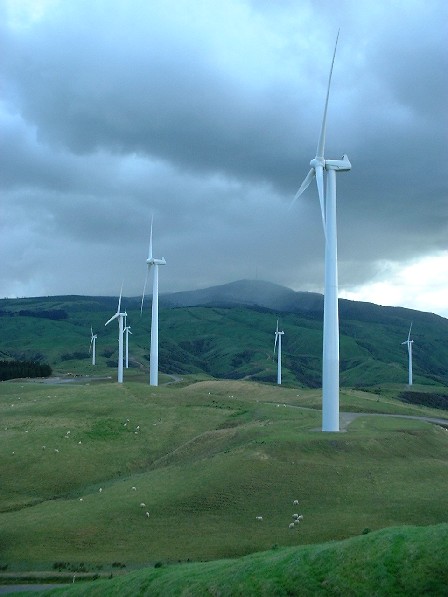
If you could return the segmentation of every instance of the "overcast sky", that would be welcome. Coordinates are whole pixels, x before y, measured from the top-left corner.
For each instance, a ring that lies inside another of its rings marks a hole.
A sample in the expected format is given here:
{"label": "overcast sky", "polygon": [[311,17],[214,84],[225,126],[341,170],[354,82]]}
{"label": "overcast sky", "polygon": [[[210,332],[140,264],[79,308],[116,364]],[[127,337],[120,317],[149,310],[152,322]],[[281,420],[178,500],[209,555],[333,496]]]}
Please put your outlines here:
{"label": "overcast sky", "polygon": [[66,294],[117,295],[124,280],[124,295],[139,295],[143,289],[151,217],[154,213],[154,256],[168,260],[159,275],[160,292],[201,288],[245,278],[267,280],[298,290],[323,291],[324,235],[314,182],[290,210],[291,200],[309,170],[309,161],[315,156],[332,54],[338,28],[340,33],[329,102],[326,157],[334,160],[347,153],[353,170],[337,175],[339,281],[341,297],[411,307],[448,316],[448,151],[448,3],[444,0],[116,0],[0,0],[1,141],[0,297]]}

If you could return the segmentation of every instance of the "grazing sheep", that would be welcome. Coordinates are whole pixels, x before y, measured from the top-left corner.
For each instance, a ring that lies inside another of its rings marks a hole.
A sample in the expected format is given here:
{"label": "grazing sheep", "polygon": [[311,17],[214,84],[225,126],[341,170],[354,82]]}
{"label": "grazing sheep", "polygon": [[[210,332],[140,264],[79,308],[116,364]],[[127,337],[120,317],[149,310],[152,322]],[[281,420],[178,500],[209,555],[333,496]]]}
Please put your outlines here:
{"label": "grazing sheep", "polygon": [[298,518],[298,520],[303,520],[303,515],[299,515]]}
{"label": "grazing sheep", "polygon": [[299,518],[299,514],[296,513],[291,516],[295,519],[298,519]]}
{"label": "grazing sheep", "polygon": [[83,502],[83,498],[80,498],[79,501],[82,502]]}
{"label": "grazing sheep", "polygon": [[263,520],[263,517],[261,516],[256,516],[256,520],[261,521]]}
{"label": "grazing sheep", "polygon": [[296,498],[293,502],[293,505],[298,505],[299,503],[299,502]]}
{"label": "grazing sheep", "polygon": [[148,519],[150,515],[148,511],[147,510],[145,514]]}
{"label": "grazing sheep", "polygon": [[290,530],[291,529],[295,527],[294,523],[290,523],[289,526]]}
{"label": "grazing sheep", "polygon": [[82,443],[82,441],[80,441],[79,440],[78,445],[81,445]]}
{"label": "grazing sheep", "polygon": [[136,487],[134,486],[133,485],[131,489],[134,491],[136,491]]}
{"label": "grazing sheep", "polygon": [[59,453],[59,450],[57,449],[53,450],[57,453]]}
{"label": "grazing sheep", "polygon": [[104,490],[102,488],[99,488],[99,493],[100,493]]}
{"label": "grazing sheep", "polygon": [[140,503],[140,507],[145,507],[146,506],[145,503],[141,502],[143,503]]}

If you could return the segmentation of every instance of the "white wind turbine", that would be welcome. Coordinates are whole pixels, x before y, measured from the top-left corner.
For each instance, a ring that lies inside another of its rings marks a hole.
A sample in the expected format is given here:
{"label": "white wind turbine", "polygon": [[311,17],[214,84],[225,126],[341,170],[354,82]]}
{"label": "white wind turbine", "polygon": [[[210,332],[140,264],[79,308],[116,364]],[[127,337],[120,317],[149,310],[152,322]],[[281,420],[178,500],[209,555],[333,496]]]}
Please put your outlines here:
{"label": "white wind turbine", "polygon": [[150,386],[158,386],[158,269],[159,265],[166,265],[166,261],[164,258],[158,259],[153,257],[152,248],[153,220],[153,216],[151,222],[150,237],[147,265],[147,269],[141,304],[141,314],[142,312],[148,276],[150,268],[153,268],[153,280],[152,303],[151,337],[150,346]]}
{"label": "white wind turbine", "polygon": [[92,365],[96,365],[96,344],[97,334],[93,334],[93,329],[91,325],[91,337],[90,348],[89,352],[92,352]]}
{"label": "white wind turbine", "polygon": [[407,345],[408,353],[408,384],[410,387],[413,383],[412,361],[412,348],[413,340],[410,339],[412,325],[412,321],[409,330],[408,337],[406,341],[402,342],[402,345],[406,344]]}
{"label": "white wind turbine", "polygon": [[132,336],[131,328],[128,324],[127,326],[126,316],[125,316],[123,333],[124,333],[126,338],[125,353],[125,367],[129,369],[129,339],[128,337],[130,333]]}
{"label": "white wind turbine", "polygon": [[277,384],[281,386],[281,353],[282,339],[282,335],[284,335],[284,331],[279,331],[278,323],[278,319],[277,318],[277,323],[275,335],[274,351],[274,355],[275,353],[278,341],[277,364]]}
{"label": "white wind turbine", "polygon": [[[305,191],[315,176],[318,190],[325,240],[325,277],[323,339],[322,402],[322,431],[339,431],[339,336],[338,303],[337,248],[336,201],[336,172],[351,170],[351,165],[347,156],[343,155],[342,160],[328,160],[324,158],[327,112],[331,80],[339,34],[338,31],[329,77],[323,119],[315,158],[310,162],[311,168],[295,196],[294,201]],[[326,190],[324,193],[324,171],[326,175]]]}
{"label": "white wind turbine", "polygon": [[120,312],[121,305],[122,291],[122,287],[120,293],[117,311],[114,316],[109,319],[105,324],[106,327],[111,321],[118,319],[119,327],[119,331],[118,340],[119,344],[118,367],[118,377],[117,379],[118,383],[123,383],[123,318],[127,316],[127,312]]}

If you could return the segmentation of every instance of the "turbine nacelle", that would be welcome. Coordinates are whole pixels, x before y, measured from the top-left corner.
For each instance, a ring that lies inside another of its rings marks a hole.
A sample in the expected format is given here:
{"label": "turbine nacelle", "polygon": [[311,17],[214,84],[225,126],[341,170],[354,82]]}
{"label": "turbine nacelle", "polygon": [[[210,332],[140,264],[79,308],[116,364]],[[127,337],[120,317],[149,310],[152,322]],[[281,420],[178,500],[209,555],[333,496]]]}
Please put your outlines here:
{"label": "turbine nacelle", "polygon": [[158,259],[151,257],[147,259],[146,262],[148,266],[157,265],[166,265],[166,261],[165,258]]}
{"label": "turbine nacelle", "polygon": [[325,167],[327,170],[330,169],[338,171],[347,171],[351,170],[351,164],[346,154],[344,154],[341,160],[325,160]]}

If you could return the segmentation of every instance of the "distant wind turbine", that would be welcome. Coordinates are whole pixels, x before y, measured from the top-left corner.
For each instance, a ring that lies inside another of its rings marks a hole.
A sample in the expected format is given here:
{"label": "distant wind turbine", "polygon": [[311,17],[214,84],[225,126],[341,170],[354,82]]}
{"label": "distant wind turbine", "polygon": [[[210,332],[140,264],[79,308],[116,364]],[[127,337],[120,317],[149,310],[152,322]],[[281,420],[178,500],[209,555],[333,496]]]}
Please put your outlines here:
{"label": "distant wind turbine", "polygon": [[275,335],[274,352],[275,353],[278,341],[277,364],[277,384],[280,385],[282,380],[281,373],[281,353],[282,339],[282,335],[284,335],[284,331],[279,331],[278,322],[277,318],[277,323]]}
{"label": "distant wind turbine", "polygon": [[124,329],[123,331],[125,335],[126,340],[125,351],[125,368],[127,369],[129,366],[129,337],[128,339],[129,334],[133,335],[132,334],[130,326],[128,326],[126,320],[126,315],[125,318],[124,325]]}
{"label": "distant wind turbine", "polygon": [[[338,303],[337,248],[336,199],[336,173],[351,170],[351,165],[347,155],[343,155],[342,160],[326,160],[324,156],[327,112],[331,81],[339,33],[338,31],[329,77],[323,119],[315,158],[310,162],[311,168],[295,196],[294,201],[307,189],[313,179],[316,178],[325,238],[325,280],[324,303],[323,345],[322,394],[322,431],[339,431],[339,336]],[[326,190],[324,195],[324,170],[326,174]]]}
{"label": "distant wind turbine", "polygon": [[144,286],[141,305],[141,314],[142,311],[149,271],[153,267],[153,280],[152,303],[151,337],[150,346],[150,386],[158,386],[158,269],[159,265],[166,265],[166,261],[164,258],[158,259],[153,257],[152,243],[153,229],[153,216],[151,222],[150,237],[147,265],[147,269]]}
{"label": "distant wind turbine", "polygon": [[408,337],[406,341],[402,342],[402,345],[406,344],[407,345],[408,353],[408,384],[410,387],[413,383],[412,361],[412,348],[413,340],[410,339],[412,325],[412,321],[409,330]]}
{"label": "distant wind turbine", "polygon": [[105,324],[106,327],[110,322],[118,318],[119,328],[118,342],[119,344],[118,367],[118,377],[117,379],[118,383],[123,383],[123,318],[127,316],[127,312],[120,312],[121,305],[122,291],[121,287],[117,311],[114,316],[109,319]]}
{"label": "distant wind turbine", "polygon": [[92,352],[92,365],[96,365],[96,344],[97,334],[94,335],[92,325],[91,327],[91,339],[89,353]]}

